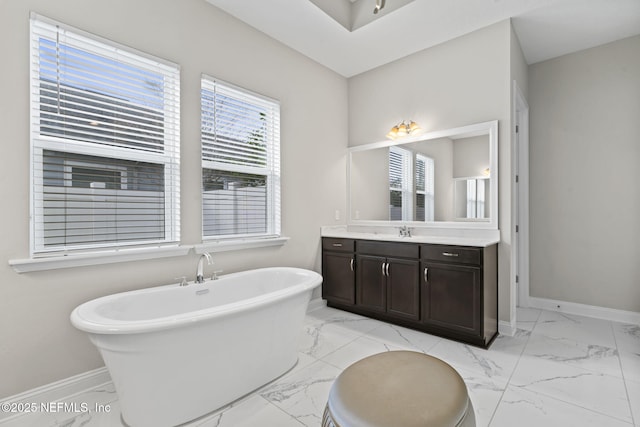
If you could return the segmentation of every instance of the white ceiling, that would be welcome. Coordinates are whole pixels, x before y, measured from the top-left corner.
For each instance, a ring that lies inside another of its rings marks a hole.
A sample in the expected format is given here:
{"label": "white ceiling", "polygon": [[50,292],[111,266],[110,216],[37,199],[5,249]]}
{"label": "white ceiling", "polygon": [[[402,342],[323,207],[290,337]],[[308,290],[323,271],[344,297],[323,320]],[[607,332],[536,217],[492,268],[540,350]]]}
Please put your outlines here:
{"label": "white ceiling", "polygon": [[[389,6],[395,0],[386,0],[387,5],[372,22],[350,31],[309,0],[205,0],[270,36],[346,77],[349,77],[511,17],[526,59],[530,64],[634,35],[640,34],[640,0],[416,0],[394,10]],[[337,2],[349,2],[347,9],[355,7],[359,3],[370,3],[371,14],[376,0],[329,0]]]}

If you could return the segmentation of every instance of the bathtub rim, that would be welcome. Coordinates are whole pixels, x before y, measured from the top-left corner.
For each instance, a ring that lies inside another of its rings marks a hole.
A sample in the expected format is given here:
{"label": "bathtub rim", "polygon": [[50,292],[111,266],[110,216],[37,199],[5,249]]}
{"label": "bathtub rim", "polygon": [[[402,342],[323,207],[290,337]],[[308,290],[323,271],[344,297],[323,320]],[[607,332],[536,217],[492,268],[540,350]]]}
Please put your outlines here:
{"label": "bathtub rim", "polygon": [[[123,320],[111,319],[100,316],[95,316],[95,308],[114,299],[131,294],[141,294],[180,288],[179,284],[163,285],[110,294],[87,301],[77,306],[70,314],[70,321],[75,328],[89,334],[110,335],[140,334],[184,327],[213,319],[232,315],[250,309],[264,307],[274,302],[312,290],[322,283],[322,276],[315,271],[296,267],[266,267],[222,275],[219,280],[229,279],[249,274],[254,274],[264,271],[282,270],[297,273],[302,273],[306,276],[305,280],[286,288],[228,304],[173,315],[141,320]],[[210,279],[201,284],[192,284],[182,288],[187,292],[211,283]]]}

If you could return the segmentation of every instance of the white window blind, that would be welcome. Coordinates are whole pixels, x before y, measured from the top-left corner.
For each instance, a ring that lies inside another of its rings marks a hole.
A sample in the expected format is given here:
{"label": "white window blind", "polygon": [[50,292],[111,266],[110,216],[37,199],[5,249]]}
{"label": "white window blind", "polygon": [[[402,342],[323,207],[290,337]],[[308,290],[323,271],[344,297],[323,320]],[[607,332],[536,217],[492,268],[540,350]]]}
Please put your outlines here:
{"label": "white window blind", "polygon": [[201,115],[203,238],[216,238],[272,237],[280,235],[280,109],[279,102],[203,75],[201,91]]}
{"label": "white window blind", "polygon": [[416,174],[415,186],[416,190],[416,221],[434,221],[434,159],[420,154],[416,154],[415,166]]}
{"label": "white window blind", "polygon": [[31,104],[32,188],[32,254],[38,254],[129,245],[146,245],[179,241],[179,67],[175,65],[45,18],[31,14]]}
{"label": "white window blind", "polygon": [[390,201],[389,216],[390,220],[404,220],[409,221],[413,220],[413,188],[414,182],[413,177],[412,152],[392,145],[389,150],[389,175]]}

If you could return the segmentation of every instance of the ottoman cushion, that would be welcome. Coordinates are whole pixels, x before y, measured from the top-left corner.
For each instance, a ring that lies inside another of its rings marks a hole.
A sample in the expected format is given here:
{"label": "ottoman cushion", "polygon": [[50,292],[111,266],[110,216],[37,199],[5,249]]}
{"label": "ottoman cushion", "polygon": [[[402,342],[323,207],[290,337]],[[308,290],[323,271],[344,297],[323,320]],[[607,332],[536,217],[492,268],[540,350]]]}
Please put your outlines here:
{"label": "ottoman cushion", "polygon": [[465,383],[460,376],[451,366],[439,359],[422,353],[407,351],[391,351],[370,356],[353,364],[343,371],[334,382],[328,399],[327,408],[335,424],[342,427],[353,426],[362,427],[383,426],[422,427],[448,427],[457,426],[466,415],[470,404]]}

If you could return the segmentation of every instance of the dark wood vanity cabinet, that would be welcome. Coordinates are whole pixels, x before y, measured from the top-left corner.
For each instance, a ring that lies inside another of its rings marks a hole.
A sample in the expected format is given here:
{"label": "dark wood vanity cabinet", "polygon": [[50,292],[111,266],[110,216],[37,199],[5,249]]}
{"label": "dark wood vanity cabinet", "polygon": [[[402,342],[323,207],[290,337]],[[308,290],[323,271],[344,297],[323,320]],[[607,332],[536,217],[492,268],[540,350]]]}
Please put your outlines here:
{"label": "dark wood vanity cabinet", "polygon": [[386,312],[386,277],[383,272],[387,258],[368,255],[357,255],[356,260],[357,269],[356,300],[358,306],[371,311]]}
{"label": "dark wood vanity cabinet", "polygon": [[463,332],[475,334],[479,333],[480,324],[479,309],[480,285],[479,268],[456,265],[451,265],[423,262],[423,286],[421,296],[421,305],[423,309],[422,321],[431,325],[449,328]]}
{"label": "dark wood vanity cabinet", "polygon": [[355,304],[355,241],[351,239],[344,239],[322,238],[322,273],[323,277],[322,294],[323,299],[336,303],[351,305]]}
{"label": "dark wood vanity cabinet", "polygon": [[[357,241],[356,264],[356,304],[361,308],[407,319],[418,320],[420,315],[419,306],[419,262],[417,261],[418,249],[415,245],[409,245],[402,243],[389,243],[369,241]],[[384,256],[384,254],[393,254],[396,256]]]}
{"label": "dark wood vanity cabinet", "polygon": [[480,304],[479,300],[481,293],[480,262],[483,252],[478,248],[465,248],[437,245],[423,245],[421,252],[422,285],[421,302],[423,309],[422,321],[433,326],[449,328],[462,333],[480,334]]}
{"label": "dark wood vanity cabinet", "polygon": [[421,321],[430,332],[446,336],[487,348],[498,332],[497,294],[497,244],[486,247],[474,247],[425,244],[420,247],[421,269]]}
{"label": "dark wood vanity cabinet", "polygon": [[387,314],[390,315],[413,320],[419,320],[420,316],[419,293],[419,263],[411,260],[388,258],[387,279]]}
{"label": "dark wood vanity cabinet", "polygon": [[404,326],[455,339],[486,348],[497,334],[497,244],[485,247],[451,246],[445,245],[389,242],[347,239],[323,238],[323,295],[329,306],[350,311]]}
{"label": "dark wood vanity cabinet", "polygon": [[484,248],[437,245],[421,245],[421,259],[422,281],[421,292],[422,322],[435,330],[451,332],[474,344],[487,346],[497,332],[497,244]]}

